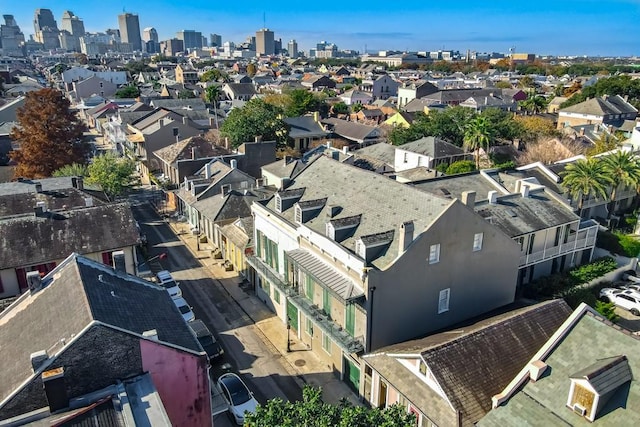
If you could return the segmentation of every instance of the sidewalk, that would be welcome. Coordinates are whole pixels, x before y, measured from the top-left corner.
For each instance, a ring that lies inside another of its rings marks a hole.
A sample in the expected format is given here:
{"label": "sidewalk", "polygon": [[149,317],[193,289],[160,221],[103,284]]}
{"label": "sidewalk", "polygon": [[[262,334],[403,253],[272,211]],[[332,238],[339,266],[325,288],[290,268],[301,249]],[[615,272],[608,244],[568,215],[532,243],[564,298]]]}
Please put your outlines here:
{"label": "sidewalk", "polygon": [[321,360],[291,333],[290,342],[291,352],[286,352],[287,332],[285,325],[265,304],[256,297],[252,290],[245,290],[240,285],[242,278],[234,271],[225,271],[222,260],[217,260],[210,257],[210,251],[198,251],[196,237],[190,233],[187,224],[169,222],[170,226],[177,236],[182,240],[192,253],[211,274],[212,278],[216,279],[253,322],[261,333],[263,341],[273,351],[281,354],[284,367],[301,387],[305,384],[323,388],[323,401],[332,404],[337,404],[342,398],[346,398],[355,405],[361,405],[357,397],[348,386],[333,374],[331,367]]}

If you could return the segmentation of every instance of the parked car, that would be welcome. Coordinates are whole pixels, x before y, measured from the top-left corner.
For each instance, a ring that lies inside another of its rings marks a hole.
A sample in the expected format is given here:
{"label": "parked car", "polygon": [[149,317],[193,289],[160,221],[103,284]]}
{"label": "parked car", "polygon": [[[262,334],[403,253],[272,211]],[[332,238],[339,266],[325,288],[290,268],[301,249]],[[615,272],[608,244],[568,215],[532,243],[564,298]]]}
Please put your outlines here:
{"label": "parked car", "polygon": [[169,293],[172,298],[178,298],[182,296],[182,293],[178,283],[175,281],[169,271],[163,270],[156,274],[157,284],[165,288]]}
{"label": "parked car", "polygon": [[232,416],[237,425],[244,425],[244,416],[246,412],[254,413],[258,404],[252,393],[236,373],[225,373],[217,379],[217,386],[228,405],[230,415]]}
{"label": "parked car", "polygon": [[188,305],[187,301],[181,297],[172,299],[181,313],[186,322],[191,322],[195,320],[195,316],[192,310],[192,307]]}
{"label": "parked car", "polygon": [[636,290],[632,289],[607,288],[606,288],[600,290],[599,296],[603,301],[608,302],[613,302],[613,297],[619,295],[628,295],[632,296],[636,298],[640,298],[640,292]]}
{"label": "parked car", "polygon": [[621,293],[612,296],[610,300],[617,306],[625,309],[629,311],[636,316],[640,316],[640,296],[637,296]]}
{"label": "parked car", "polygon": [[202,320],[196,319],[189,323],[189,325],[194,332],[198,340],[207,354],[210,359],[213,359],[222,355],[224,351],[222,347],[207,327]]}

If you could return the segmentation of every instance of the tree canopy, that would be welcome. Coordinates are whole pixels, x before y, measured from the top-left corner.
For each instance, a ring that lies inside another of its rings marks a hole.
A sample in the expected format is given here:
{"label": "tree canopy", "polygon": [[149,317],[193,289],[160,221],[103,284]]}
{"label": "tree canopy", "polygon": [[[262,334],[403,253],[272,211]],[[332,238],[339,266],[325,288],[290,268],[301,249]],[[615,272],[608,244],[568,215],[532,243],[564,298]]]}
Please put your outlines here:
{"label": "tree canopy", "polygon": [[132,175],[135,171],[135,164],[131,159],[120,157],[113,152],[109,151],[94,158],[92,163],[88,167],[88,174],[87,183],[99,185],[103,192],[111,199],[120,195],[130,186],[136,183],[135,177]]}
{"label": "tree canopy", "polygon": [[288,128],[282,119],[282,109],[267,103],[261,99],[252,99],[245,104],[242,108],[236,108],[231,111],[229,115],[220,128],[221,135],[228,138],[234,148],[244,143],[254,141],[255,137],[260,137],[265,141],[270,141],[274,140],[281,144],[287,143],[288,134]]}
{"label": "tree canopy", "polygon": [[85,126],[70,108],[70,104],[60,91],[48,88],[30,92],[26,96],[25,103],[17,112],[18,126],[13,128],[10,137],[19,144],[20,149],[10,152],[10,158],[18,164],[14,173],[15,177],[34,178],[43,178],[50,177],[52,173],[66,165],[74,163],[84,164],[88,161],[89,145],[83,141],[83,134]]}
{"label": "tree canopy", "polygon": [[52,177],[66,177],[81,176],[83,177],[88,176],[88,167],[84,164],[75,163],[66,165],[59,169],[53,172]]}
{"label": "tree canopy", "polygon": [[577,104],[591,98],[607,95],[612,95],[628,96],[628,102],[638,108],[640,107],[640,80],[633,80],[630,76],[624,75],[618,75],[607,78],[601,78],[594,84],[583,88],[580,92],[575,94],[561,105],[562,108]]}
{"label": "tree canopy", "polygon": [[135,98],[139,96],[140,95],[140,91],[136,86],[132,85],[128,85],[123,87],[116,91],[115,96],[117,98]]}
{"label": "tree canopy", "polygon": [[578,209],[581,211],[585,200],[589,197],[607,198],[607,191],[611,182],[611,178],[608,174],[603,162],[596,158],[590,158],[586,160],[579,160],[573,163],[568,164],[565,169],[561,174],[563,178],[563,185],[567,188],[570,195],[578,200]]}
{"label": "tree canopy", "polygon": [[244,425],[248,427],[295,427],[299,426],[314,427],[331,427],[335,426],[362,427],[378,426],[383,427],[414,427],[416,423],[414,414],[407,413],[406,409],[397,404],[385,409],[376,408],[356,407],[344,399],[339,405],[328,404],[322,401],[322,392],[320,388],[316,388],[306,385],[303,390],[303,400],[296,402],[286,402],[279,398],[271,399],[264,405],[259,405],[255,413],[245,415]]}

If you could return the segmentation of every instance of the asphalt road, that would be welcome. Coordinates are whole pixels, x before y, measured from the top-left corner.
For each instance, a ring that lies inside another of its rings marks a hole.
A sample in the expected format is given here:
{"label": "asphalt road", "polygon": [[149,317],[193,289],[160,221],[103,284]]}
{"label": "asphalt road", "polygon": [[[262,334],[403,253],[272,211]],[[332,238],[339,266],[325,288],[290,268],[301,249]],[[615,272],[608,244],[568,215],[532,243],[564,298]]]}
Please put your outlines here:
{"label": "asphalt road", "polygon": [[[229,364],[232,372],[237,372],[253,392],[258,402],[263,403],[267,400],[276,397],[291,401],[301,399],[301,391],[296,382],[287,373],[281,362],[282,357],[263,337],[261,332],[241,308],[211,275],[210,271],[204,268],[200,262],[174,233],[167,223],[156,213],[151,204],[156,198],[149,192],[142,192],[132,197],[133,213],[148,241],[147,246],[150,257],[166,252],[169,256],[154,267],[168,269],[180,284],[183,295],[193,308],[196,318],[203,320],[221,343],[225,351],[224,355],[211,363],[211,371],[213,380],[224,372],[223,365]],[[230,420],[222,413],[214,419],[217,426],[226,425]]]}

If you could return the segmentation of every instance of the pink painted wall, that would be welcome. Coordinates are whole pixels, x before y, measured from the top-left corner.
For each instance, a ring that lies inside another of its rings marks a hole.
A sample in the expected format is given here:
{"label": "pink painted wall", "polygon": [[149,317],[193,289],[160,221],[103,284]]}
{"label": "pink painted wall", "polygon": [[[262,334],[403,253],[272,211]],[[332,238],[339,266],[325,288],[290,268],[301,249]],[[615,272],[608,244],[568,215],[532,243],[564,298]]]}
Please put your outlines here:
{"label": "pink painted wall", "polygon": [[211,414],[210,388],[208,376],[206,356],[198,356],[182,351],[148,340],[140,340],[143,370],[149,372],[151,376],[173,426],[179,427],[196,426],[213,426]]}

